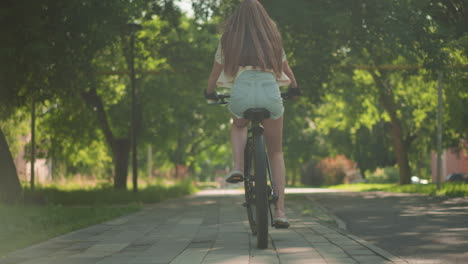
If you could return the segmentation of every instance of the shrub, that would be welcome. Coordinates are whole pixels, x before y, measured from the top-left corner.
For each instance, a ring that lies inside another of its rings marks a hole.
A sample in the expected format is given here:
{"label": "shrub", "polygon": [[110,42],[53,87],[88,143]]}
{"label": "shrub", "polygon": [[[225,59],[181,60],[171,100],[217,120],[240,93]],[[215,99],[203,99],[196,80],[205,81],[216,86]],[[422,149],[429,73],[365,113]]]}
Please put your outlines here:
{"label": "shrub", "polygon": [[379,168],[377,169],[373,172],[366,171],[366,182],[371,183],[398,183],[399,181],[399,172],[397,168],[393,167],[387,167],[383,168]]}
{"label": "shrub", "polygon": [[355,177],[358,172],[356,163],[351,160],[347,159],[344,155],[339,155],[333,158],[325,158],[318,162],[316,160],[312,160],[307,163],[302,171],[302,184],[308,184],[317,186],[322,185],[333,185],[340,184],[351,181]]}
{"label": "shrub", "polygon": [[316,160],[311,160],[308,162],[302,167],[301,172],[301,183],[306,185],[319,186],[323,185],[324,181],[324,176],[322,172],[318,167],[318,163],[320,163]]}
{"label": "shrub", "polygon": [[352,173],[356,170],[356,165],[353,161],[348,159],[343,155],[339,155],[333,158],[325,158],[319,163],[319,167],[322,171],[325,176],[325,184],[330,185],[343,184],[347,176]]}

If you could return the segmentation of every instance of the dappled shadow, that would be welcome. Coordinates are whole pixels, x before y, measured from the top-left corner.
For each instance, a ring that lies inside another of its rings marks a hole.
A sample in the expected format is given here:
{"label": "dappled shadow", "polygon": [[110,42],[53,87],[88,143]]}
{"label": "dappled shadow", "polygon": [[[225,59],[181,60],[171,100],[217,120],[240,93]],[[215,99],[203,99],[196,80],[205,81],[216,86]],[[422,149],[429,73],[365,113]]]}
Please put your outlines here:
{"label": "dappled shadow", "polygon": [[455,198],[433,197],[424,195],[402,194],[395,194],[379,192],[359,193],[312,194],[313,198],[337,216],[346,222],[349,231],[378,246],[396,255],[407,258],[441,260],[445,263],[461,263],[468,258],[468,198]]}
{"label": "dappled shadow", "polygon": [[171,199],[158,204],[146,205],[142,211],[80,230],[15,253],[6,259],[0,259],[0,263],[17,263],[25,261],[39,261],[36,263],[71,263],[75,261],[84,261],[88,263],[152,263],[156,261],[163,263],[303,263],[347,263],[355,261],[370,263],[385,263],[384,259],[353,239],[300,214],[290,214],[290,220],[293,228],[280,230],[271,229],[269,248],[265,250],[256,249],[256,239],[250,232],[245,210],[242,206],[243,200],[243,191],[212,191],[183,198]]}

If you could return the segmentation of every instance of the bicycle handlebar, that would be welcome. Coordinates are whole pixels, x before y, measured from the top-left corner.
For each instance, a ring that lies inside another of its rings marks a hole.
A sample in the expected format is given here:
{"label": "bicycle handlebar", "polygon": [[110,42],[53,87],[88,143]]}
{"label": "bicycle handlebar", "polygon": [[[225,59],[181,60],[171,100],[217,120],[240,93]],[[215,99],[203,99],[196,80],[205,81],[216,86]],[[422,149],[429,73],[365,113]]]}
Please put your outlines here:
{"label": "bicycle handlebar", "polygon": [[[229,94],[218,94],[217,96],[218,100],[207,100],[209,101],[208,104],[213,105],[226,104],[229,102],[225,100],[231,97],[230,96]],[[290,99],[295,96],[300,96],[298,95],[292,95],[288,92],[282,92],[281,95],[282,98],[286,100],[286,99]]]}

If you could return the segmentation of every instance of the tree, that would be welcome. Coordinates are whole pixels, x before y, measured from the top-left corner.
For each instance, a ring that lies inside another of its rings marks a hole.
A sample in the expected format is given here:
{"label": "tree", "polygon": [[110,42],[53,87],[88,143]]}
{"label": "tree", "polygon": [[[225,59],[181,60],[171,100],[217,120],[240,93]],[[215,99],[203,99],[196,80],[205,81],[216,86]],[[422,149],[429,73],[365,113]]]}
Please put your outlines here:
{"label": "tree", "polygon": [[[439,1],[429,2],[416,1],[406,2],[385,2],[361,1],[352,7],[351,20],[355,23],[350,23],[350,56],[355,63],[366,63],[371,66],[367,69],[375,85],[376,91],[375,97],[390,119],[393,148],[400,171],[400,184],[409,184],[411,174],[409,156],[411,145],[417,137],[431,136],[423,134],[421,129],[411,125],[414,121],[418,121],[417,116],[404,114],[412,108],[420,113],[423,107],[414,100],[408,101],[410,95],[403,92],[399,86],[403,83],[412,82],[420,76],[428,76],[424,70],[418,71],[408,71],[400,74],[385,68],[376,66],[387,64],[420,64],[427,65],[429,77],[432,69],[442,67],[451,60],[444,52],[440,31],[444,30],[431,18],[434,8],[443,10],[447,3],[443,4]],[[463,10],[463,5],[461,1],[450,2],[449,10],[453,7],[458,10]],[[428,93],[421,87],[414,87],[415,95],[421,99],[423,94]],[[466,19],[459,19],[451,25],[457,26]],[[433,86],[429,84],[424,89]],[[425,83],[419,81],[420,85]]]}
{"label": "tree", "polygon": [[[361,105],[361,102],[371,103],[384,117],[373,118],[390,124],[391,146],[400,171],[401,183],[406,184],[411,181],[410,157],[411,147],[417,139],[430,138],[432,134],[418,118],[422,117],[425,123],[432,117],[433,109],[424,108],[412,99],[430,93],[437,70],[454,63],[460,63],[460,56],[466,61],[466,25],[467,19],[465,1],[424,1],[420,0],[404,1],[381,1],[363,0],[346,3],[338,1],[306,1],[299,0],[286,6],[283,1],[269,1],[263,3],[282,30],[286,52],[292,55],[290,61],[299,81],[305,83],[308,87],[303,87],[311,102],[318,103],[330,96],[329,102],[335,101],[337,83],[334,79],[341,72],[350,78],[345,96],[365,97],[361,100],[351,101],[343,98],[351,111],[342,113],[351,120],[356,121],[369,109],[370,105]],[[451,96],[450,109],[455,116],[466,112],[458,107],[465,97],[459,85],[450,89],[448,93],[459,96]],[[235,1],[224,1],[221,5],[214,8],[205,2],[194,4],[199,8],[212,8],[214,15],[227,13],[239,2]],[[427,70],[418,70],[414,68],[397,73],[391,67],[379,67],[383,65],[422,65]],[[412,85],[419,76],[424,76],[425,80],[419,80],[418,84],[427,86],[418,88],[413,86],[414,97],[401,92],[405,89],[399,85]],[[367,75],[366,80],[370,82],[364,86],[355,82],[352,78],[361,75]],[[353,129],[349,135],[355,138],[360,126],[344,126]],[[460,125],[459,120],[454,123],[458,129],[456,134],[466,134]],[[365,65],[357,73],[352,65]],[[461,74],[456,77],[459,82],[465,78]],[[417,120],[418,126],[413,126],[413,120]],[[336,140],[342,141],[340,137],[335,137]],[[366,128],[372,128],[375,122]],[[359,108],[363,111],[352,111]],[[208,12],[199,12],[203,15]],[[350,67],[339,67],[345,65]]]}
{"label": "tree", "polygon": [[4,135],[1,129],[0,130],[0,167],[3,168],[0,175],[0,179],[2,183],[0,186],[0,201],[9,203],[13,202],[19,198],[19,194],[21,191],[21,186],[17,176],[16,168],[14,165],[13,159]]}
{"label": "tree", "polygon": [[[161,74],[147,76],[141,88],[143,112],[141,142],[149,144],[157,144],[157,152],[163,152],[165,156],[174,167],[178,176],[177,165],[184,165],[192,172],[199,166],[198,162],[204,162],[197,157],[203,152],[211,150],[213,145],[224,145],[227,141],[225,135],[227,130],[219,127],[226,128],[229,117],[228,112],[219,107],[207,106],[202,93],[207,79],[217,43],[216,36],[212,32],[215,25],[208,23],[200,24],[193,20],[182,16],[177,19],[167,20],[155,19],[147,24],[147,28],[153,28],[154,32],[162,32],[155,34],[144,34],[141,41],[147,50],[151,52],[149,58],[159,58],[158,62],[152,60],[147,66],[157,65],[162,69],[171,69]],[[176,25],[172,21],[178,21]]]}
{"label": "tree", "polygon": [[[0,111],[4,120],[17,109],[29,103],[34,99],[37,104],[75,96],[77,92],[83,91],[88,84],[88,79],[95,53],[107,45],[113,38],[114,32],[119,31],[118,25],[125,24],[134,13],[141,5],[134,4],[123,1],[92,1],[78,0],[65,2],[61,1],[27,1],[3,1],[1,5],[1,16],[2,22],[0,28],[2,35],[10,37],[0,44],[1,51],[0,56],[2,63],[0,67]],[[11,174],[8,178],[17,177]],[[3,147],[0,151],[8,151]]]}

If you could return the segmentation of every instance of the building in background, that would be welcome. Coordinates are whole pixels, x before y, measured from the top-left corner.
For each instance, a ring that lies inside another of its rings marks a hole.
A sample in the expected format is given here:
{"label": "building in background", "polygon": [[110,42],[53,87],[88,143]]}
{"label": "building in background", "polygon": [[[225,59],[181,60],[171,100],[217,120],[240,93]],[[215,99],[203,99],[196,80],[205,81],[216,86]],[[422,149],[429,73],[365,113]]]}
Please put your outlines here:
{"label": "building in background", "polygon": [[[447,181],[447,176],[451,174],[458,173],[468,175],[468,142],[462,142],[462,148],[460,149],[453,148],[443,151],[442,156],[441,182]],[[433,151],[432,156],[432,182],[436,183],[437,179],[437,153]]]}
{"label": "building in background", "polygon": [[[14,159],[14,161],[17,171],[19,179],[24,182],[29,182],[31,177],[31,163],[26,156],[28,156],[25,151],[25,145],[32,139],[30,134],[26,136],[20,136],[19,138],[20,146],[20,150]],[[38,157],[35,161],[35,181],[38,183],[44,183],[50,181],[52,178],[52,172],[51,167],[52,163],[51,160],[43,159]],[[40,152],[39,148],[37,151]]]}

